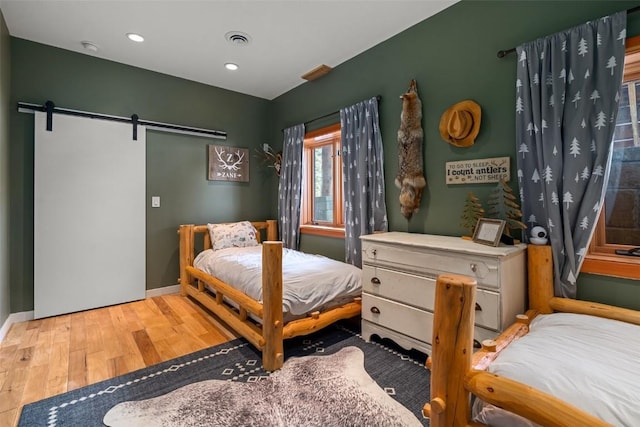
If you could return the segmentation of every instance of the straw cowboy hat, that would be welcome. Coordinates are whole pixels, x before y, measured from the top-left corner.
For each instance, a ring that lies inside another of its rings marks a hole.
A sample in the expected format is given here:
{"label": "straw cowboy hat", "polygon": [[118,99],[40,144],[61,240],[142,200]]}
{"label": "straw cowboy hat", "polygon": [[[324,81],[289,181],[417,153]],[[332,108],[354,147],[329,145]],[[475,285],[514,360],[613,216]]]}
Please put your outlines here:
{"label": "straw cowboy hat", "polygon": [[439,126],[440,133],[443,139],[455,146],[462,147],[468,147],[474,144],[475,139],[479,133],[481,121],[481,107],[475,102],[471,100],[466,100],[455,104],[448,108],[442,115]]}

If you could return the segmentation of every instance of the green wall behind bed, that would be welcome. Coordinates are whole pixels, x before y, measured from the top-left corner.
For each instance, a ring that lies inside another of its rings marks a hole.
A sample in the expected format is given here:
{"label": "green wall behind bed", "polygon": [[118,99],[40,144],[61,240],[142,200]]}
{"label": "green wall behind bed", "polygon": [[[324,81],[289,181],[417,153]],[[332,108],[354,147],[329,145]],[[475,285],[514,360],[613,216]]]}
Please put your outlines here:
{"label": "green wall behind bed", "polygon": [[[147,200],[146,219],[146,289],[177,284],[178,274],[178,246],[177,229],[180,223],[201,223],[244,219],[259,220],[272,217],[275,207],[274,195],[277,181],[274,173],[253,156],[255,148],[261,147],[268,132],[269,101],[202,84],[12,37],[11,42],[11,231],[11,311],[15,312],[33,310],[33,115],[16,112],[17,101],[41,104],[51,100],[60,107],[128,117],[135,113],[142,119],[227,131],[227,141],[153,131],[147,132],[146,181]],[[208,143],[249,148],[250,156],[250,183],[213,182],[206,180]],[[161,196],[161,208],[150,208],[151,195]],[[93,232],[98,241],[101,236],[100,223],[96,223]]]}
{"label": "green wall behind bed", "polygon": [[[638,1],[468,1],[463,1],[334,68],[332,72],[314,82],[306,83],[271,101],[245,95],[16,38],[10,38],[10,62],[2,44],[0,78],[3,88],[7,81],[5,69],[10,65],[11,92],[9,105],[10,255],[2,261],[10,265],[10,292],[12,313],[33,309],[33,116],[15,111],[17,101],[41,104],[50,99],[62,107],[125,116],[135,113],[145,119],[223,130],[230,136],[220,144],[256,149],[266,142],[278,149],[282,148],[282,128],[318,117],[372,96],[381,95],[380,115],[384,146],[388,210],[391,230],[450,235],[462,235],[458,217],[469,190],[484,199],[493,185],[445,185],[444,168],[447,161],[504,156],[511,156],[513,181],[515,168],[514,131],[515,55],[498,60],[496,51],[580,24],[588,20],[638,5]],[[147,133],[147,289],[176,284],[178,255],[176,228],[181,223],[276,218],[277,181],[273,172],[252,155],[251,180],[247,185],[206,181],[206,146],[216,140],[154,132]],[[397,170],[396,134],[400,116],[400,94],[405,91],[411,78],[416,78],[423,105],[425,139],[424,158],[428,184],[419,213],[408,223],[400,214],[393,180]],[[453,103],[472,98],[482,106],[482,128],[474,146],[465,149],[453,147],[441,140],[437,128],[442,112]],[[579,277],[579,297],[640,309],[640,282],[583,275]],[[302,236],[302,250],[344,259],[342,239]],[[640,13],[628,16],[628,36],[640,34]],[[150,209],[150,196],[161,195],[161,209]],[[4,296],[0,263],[0,299]],[[0,132],[0,162],[3,162],[2,137]],[[100,239],[100,226],[96,223],[95,238]],[[6,40],[6,29],[0,26],[0,35]],[[0,108],[0,120],[8,114]]]}
{"label": "green wall behind bed", "polygon": [[[460,235],[465,232],[459,225],[459,217],[467,194],[471,191],[484,201],[494,184],[474,185],[445,185],[445,162],[472,159],[507,156],[511,158],[512,188],[517,191],[515,176],[514,110],[516,57],[513,53],[502,59],[496,57],[497,50],[513,48],[519,44],[581,24],[585,21],[639,5],[637,1],[462,1],[335,68],[326,76],[298,87],[275,99],[272,106],[272,139],[280,138],[281,128],[310,120],[372,96],[381,95],[382,99],[379,105],[385,164],[386,199],[391,230],[450,235]],[[423,106],[424,156],[427,185],[420,211],[408,222],[400,213],[398,200],[399,190],[392,184],[398,168],[396,132],[399,126],[401,105],[399,97],[406,89],[412,77],[416,79]],[[450,105],[465,99],[473,99],[482,106],[482,126],[475,144],[469,148],[456,148],[444,142],[439,135],[438,126],[441,115]],[[579,296],[640,309],[640,282],[588,275],[579,277]],[[327,239],[303,234],[301,241],[302,250],[320,252],[344,260],[343,244],[326,244]],[[628,16],[628,32],[630,36],[640,34],[640,12]]]}

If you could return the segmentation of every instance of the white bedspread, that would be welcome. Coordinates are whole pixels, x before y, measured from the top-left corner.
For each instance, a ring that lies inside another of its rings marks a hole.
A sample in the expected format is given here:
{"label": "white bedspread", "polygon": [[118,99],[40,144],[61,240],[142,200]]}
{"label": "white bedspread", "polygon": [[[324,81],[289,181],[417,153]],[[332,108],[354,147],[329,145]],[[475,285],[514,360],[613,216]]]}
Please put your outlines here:
{"label": "white bedspread", "polygon": [[[577,314],[556,313],[539,316],[532,321],[530,333],[506,347],[490,366],[488,371],[519,381],[555,396],[615,426],[640,426],[640,326],[612,320]],[[480,414],[474,414],[475,420],[494,426],[531,426],[536,425],[523,419],[517,422],[504,411],[489,405]],[[478,411],[483,404],[474,405],[474,412]]]}
{"label": "white bedspread", "polygon": [[[283,281],[283,312],[295,315],[301,315],[312,311],[340,297],[355,296],[361,294],[361,270],[357,267],[322,256],[308,254],[285,248],[282,255]],[[262,302],[262,245],[242,248],[229,248],[215,251],[207,250],[200,253],[194,261],[194,267],[204,271],[245,293],[254,299]]]}

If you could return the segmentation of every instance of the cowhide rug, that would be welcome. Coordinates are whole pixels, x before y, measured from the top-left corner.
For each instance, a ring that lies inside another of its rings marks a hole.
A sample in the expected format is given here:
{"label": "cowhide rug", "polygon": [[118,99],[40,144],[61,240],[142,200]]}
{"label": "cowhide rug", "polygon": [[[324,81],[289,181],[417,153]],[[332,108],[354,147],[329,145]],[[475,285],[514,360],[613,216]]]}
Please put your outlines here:
{"label": "cowhide rug", "polygon": [[332,355],[291,358],[285,363],[282,369],[273,373],[265,380],[252,383],[238,383],[221,380],[211,380],[190,384],[159,397],[138,401],[123,402],[110,409],[102,420],[109,427],[152,426],[357,426],[421,426],[420,421],[407,409],[388,395],[375,382],[364,369],[364,354],[358,347],[347,347]]}

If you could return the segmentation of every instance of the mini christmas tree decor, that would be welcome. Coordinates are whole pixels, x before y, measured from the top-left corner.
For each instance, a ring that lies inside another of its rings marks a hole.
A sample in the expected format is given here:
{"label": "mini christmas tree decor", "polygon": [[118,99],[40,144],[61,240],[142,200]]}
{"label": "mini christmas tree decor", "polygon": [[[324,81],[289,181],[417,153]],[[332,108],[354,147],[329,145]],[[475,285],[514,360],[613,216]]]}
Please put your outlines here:
{"label": "mini christmas tree decor", "polygon": [[503,178],[490,193],[487,202],[488,207],[487,216],[489,218],[505,220],[504,234],[511,236],[511,230],[518,229],[524,230],[528,227],[520,221],[522,214],[516,198],[506,181]]}
{"label": "mini christmas tree decor", "polygon": [[478,219],[483,217],[484,213],[485,212],[479,199],[471,192],[469,192],[464,205],[461,217],[460,226],[469,231],[469,236],[473,236]]}

